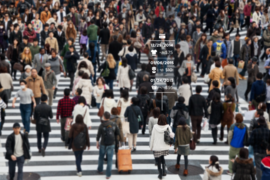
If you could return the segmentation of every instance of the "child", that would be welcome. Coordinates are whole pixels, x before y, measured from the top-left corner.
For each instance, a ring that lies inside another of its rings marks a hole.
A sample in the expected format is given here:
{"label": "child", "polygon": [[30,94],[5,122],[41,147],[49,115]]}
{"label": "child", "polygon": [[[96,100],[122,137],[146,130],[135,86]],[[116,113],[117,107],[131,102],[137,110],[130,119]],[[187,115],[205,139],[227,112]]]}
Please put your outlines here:
{"label": "child", "polygon": [[82,93],[82,89],[81,88],[77,88],[75,95],[73,98],[73,101],[76,103],[74,104],[78,104],[78,101]]}
{"label": "child", "polygon": [[87,31],[85,30],[83,30],[83,32],[80,38],[80,44],[81,48],[80,53],[82,56],[86,51],[86,47],[88,40]]}

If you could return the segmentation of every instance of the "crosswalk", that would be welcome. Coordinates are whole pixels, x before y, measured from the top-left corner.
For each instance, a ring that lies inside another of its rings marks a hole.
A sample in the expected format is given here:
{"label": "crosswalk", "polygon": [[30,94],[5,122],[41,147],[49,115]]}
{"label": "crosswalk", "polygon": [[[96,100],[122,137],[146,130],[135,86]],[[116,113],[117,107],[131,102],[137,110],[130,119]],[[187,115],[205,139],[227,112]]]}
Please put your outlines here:
{"label": "crosswalk", "polygon": [[[31,146],[32,158],[24,167],[24,172],[29,172],[38,173],[42,178],[42,180],[56,180],[92,179],[97,180],[105,178],[105,175],[98,175],[97,170],[98,156],[99,152],[95,145],[97,130],[100,123],[99,117],[97,116],[98,110],[97,108],[90,108],[90,114],[92,122],[92,128],[89,132],[91,145],[90,150],[86,150],[83,155],[83,161],[82,165],[83,177],[80,178],[76,176],[75,156],[71,150],[65,149],[64,145],[60,138],[60,124],[56,123],[56,112],[58,100],[63,97],[63,90],[69,86],[69,77],[65,78],[62,74],[60,81],[56,99],[54,99],[52,107],[54,116],[51,122],[52,132],[51,130],[48,146],[46,150],[46,156],[42,157],[38,152],[35,125],[31,124],[31,131],[29,135],[29,141]],[[131,180],[136,179],[146,180],[157,179],[157,168],[154,164],[154,159],[153,154],[149,148],[149,132],[147,129],[145,135],[143,135],[139,132],[137,140],[137,151],[132,153],[133,171],[128,175],[119,175],[113,163],[112,171],[112,175],[111,179],[123,180],[127,178]],[[191,151],[191,155],[189,157],[189,165],[194,165],[204,168],[208,163],[209,157],[214,154],[218,156],[221,164],[225,171],[228,169],[228,155],[229,147],[220,141],[215,147],[212,144],[211,130],[207,131],[202,131],[201,143],[197,147],[195,151]],[[14,122],[19,122],[22,126],[18,100],[15,108],[11,108],[12,97],[9,101],[9,107],[6,111],[6,122],[0,138],[1,143],[0,150],[0,154],[5,153],[5,144],[7,136],[12,133],[12,126]],[[174,180],[185,179],[201,179],[202,175],[183,177],[181,171],[179,174],[171,174],[169,171],[166,179]],[[174,166],[176,162],[176,154],[173,153],[173,147],[170,148],[170,155],[165,157],[167,167]],[[195,90],[195,86],[199,85],[203,86],[203,90],[202,95],[206,97],[208,94],[208,86],[204,82],[203,78],[198,77],[198,83],[192,83],[192,89]],[[5,162],[5,166],[0,168],[0,174],[8,174],[8,169],[7,162],[1,154],[0,156],[0,162]],[[118,100],[120,96],[120,92],[116,82],[114,82],[114,90],[115,100]],[[13,98],[15,94],[19,89],[19,82],[14,80],[14,91],[11,93]],[[245,100],[240,100],[240,112],[244,113],[246,107]],[[134,81],[133,90],[129,93],[132,97],[137,95],[135,87],[136,78]],[[148,60],[145,54],[141,54],[141,63],[147,63]],[[78,38],[75,43],[75,47],[78,53],[80,46],[79,46]],[[173,73],[167,73],[166,78],[173,79]],[[224,174],[222,179],[229,180],[230,176]],[[156,78],[164,78],[163,74],[156,74]],[[156,83],[157,86],[165,86],[165,83]],[[20,73],[17,73],[17,80],[20,76]],[[248,121],[244,122],[249,125]],[[136,73],[140,72],[136,69]],[[221,98],[225,98],[223,94]],[[180,163],[183,164],[183,159]],[[99,76],[100,72],[96,74]],[[227,134],[225,131],[225,138]]]}

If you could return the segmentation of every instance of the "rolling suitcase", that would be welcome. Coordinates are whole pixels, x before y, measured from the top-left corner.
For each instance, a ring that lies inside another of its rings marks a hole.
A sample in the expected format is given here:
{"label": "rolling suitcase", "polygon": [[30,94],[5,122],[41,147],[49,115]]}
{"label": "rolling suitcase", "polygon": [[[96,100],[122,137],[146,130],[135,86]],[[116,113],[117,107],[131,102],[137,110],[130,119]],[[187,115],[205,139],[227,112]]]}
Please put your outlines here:
{"label": "rolling suitcase", "polygon": [[129,148],[125,148],[126,147],[122,148],[119,148],[117,155],[118,157],[117,156],[118,170],[119,174],[121,174],[123,172],[128,172],[130,174],[132,170],[132,166],[131,151]]}

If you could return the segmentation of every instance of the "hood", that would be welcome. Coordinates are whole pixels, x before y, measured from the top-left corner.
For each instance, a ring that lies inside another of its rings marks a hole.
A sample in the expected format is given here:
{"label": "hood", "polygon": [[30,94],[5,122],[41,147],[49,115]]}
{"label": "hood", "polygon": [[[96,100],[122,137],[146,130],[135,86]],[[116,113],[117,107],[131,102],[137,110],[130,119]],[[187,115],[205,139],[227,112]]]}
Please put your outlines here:
{"label": "hood", "polygon": [[105,98],[104,101],[104,106],[105,106],[109,107],[107,106],[111,107],[114,106],[115,102],[115,100],[113,99]]}
{"label": "hood", "polygon": [[91,80],[87,79],[80,79],[80,81],[82,81],[84,85],[86,85],[91,84]]}
{"label": "hood", "polygon": [[154,124],[154,129],[155,129],[160,133],[164,133],[164,131],[166,131],[169,126],[170,125],[166,125],[162,126],[157,124],[155,126]]}
{"label": "hood", "polygon": [[112,120],[118,117],[117,115],[111,115],[110,118],[110,120]]}
{"label": "hood", "polygon": [[177,102],[177,103],[173,108],[173,110],[182,109],[185,111],[189,111],[188,110],[187,106],[183,103],[181,103]]}
{"label": "hood", "polygon": [[57,61],[58,59],[57,55],[55,58],[51,58],[50,61]]}
{"label": "hood", "polygon": [[247,164],[252,164],[253,162],[254,161],[250,158],[248,159],[244,159],[237,157],[235,161],[236,162],[240,164],[249,165]]}
{"label": "hood", "polygon": [[128,52],[127,54],[131,56],[135,56],[135,53],[133,52]]}
{"label": "hood", "polygon": [[220,171],[218,171],[218,169],[214,166],[209,166],[211,167],[206,167],[205,169],[210,176],[215,176],[213,177],[221,176],[223,172],[222,166],[221,168],[220,166]]}

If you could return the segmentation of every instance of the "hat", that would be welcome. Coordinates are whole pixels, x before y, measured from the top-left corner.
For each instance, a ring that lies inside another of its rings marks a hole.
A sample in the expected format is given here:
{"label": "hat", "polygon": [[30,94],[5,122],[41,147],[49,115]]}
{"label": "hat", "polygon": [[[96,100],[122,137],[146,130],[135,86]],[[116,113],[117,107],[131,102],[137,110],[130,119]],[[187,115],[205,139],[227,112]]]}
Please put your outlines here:
{"label": "hat", "polygon": [[256,56],[255,55],[252,59],[252,62],[257,62],[258,60]]}
{"label": "hat", "polygon": [[31,69],[33,68],[29,65],[26,65],[24,69],[26,70],[27,69]]}
{"label": "hat", "polygon": [[51,67],[51,64],[49,63],[45,63],[45,65],[43,66],[47,67]]}
{"label": "hat", "polygon": [[13,128],[19,128],[20,126],[20,124],[18,123],[14,123],[13,126]]}
{"label": "hat", "polygon": [[134,22],[134,26],[136,26],[137,25],[138,27],[138,22]]}

